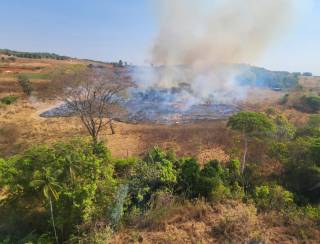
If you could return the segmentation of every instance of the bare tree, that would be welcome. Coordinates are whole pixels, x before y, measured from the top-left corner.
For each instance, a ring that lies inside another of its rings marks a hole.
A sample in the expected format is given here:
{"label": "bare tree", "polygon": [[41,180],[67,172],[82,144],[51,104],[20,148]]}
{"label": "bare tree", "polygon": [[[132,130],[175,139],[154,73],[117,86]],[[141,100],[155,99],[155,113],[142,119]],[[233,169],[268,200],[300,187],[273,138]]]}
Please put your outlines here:
{"label": "bare tree", "polygon": [[65,102],[75,115],[79,116],[83,125],[84,125],[91,137],[94,145],[98,144],[98,136],[104,126],[109,125],[113,135],[115,132],[112,124],[112,120],[115,113],[120,110],[120,93],[129,85],[119,79],[116,79],[105,70],[101,69],[89,69],[79,73],[69,76],[69,79],[73,79],[73,85],[67,88],[66,91]]}

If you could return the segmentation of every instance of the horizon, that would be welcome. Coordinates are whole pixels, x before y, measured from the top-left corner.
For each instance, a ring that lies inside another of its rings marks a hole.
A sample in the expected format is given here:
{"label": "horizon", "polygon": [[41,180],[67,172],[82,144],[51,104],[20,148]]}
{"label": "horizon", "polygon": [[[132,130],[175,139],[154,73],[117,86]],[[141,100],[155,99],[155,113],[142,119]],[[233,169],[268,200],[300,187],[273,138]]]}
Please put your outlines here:
{"label": "horizon", "polygon": [[[160,27],[157,1],[151,3],[146,0],[136,2],[125,0],[107,2],[98,0],[88,2],[71,0],[67,2],[59,1],[49,3],[36,0],[21,3],[21,0],[1,1],[0,6],[3,13],[0,18],[2,23],[1,28],[5,34],[0,40],[0,48],[20,51],[35,52],[47,52],[82,59],[87,59],[106,62],[116,62],[120,59],[136,65],[150,65],[150,51],[159,32]],[[310,0],[303,3],[293,0],[295,4],[294,16],[287,27],[281,30],[281,34],[271,41],[259,56],[254,61],[240,62],[273,70],[296,72],[311,72],[320,76],[320,68],[315,50],[319,50],[320,40],[320,26],[316,23],[320,23],[320,1]]]}

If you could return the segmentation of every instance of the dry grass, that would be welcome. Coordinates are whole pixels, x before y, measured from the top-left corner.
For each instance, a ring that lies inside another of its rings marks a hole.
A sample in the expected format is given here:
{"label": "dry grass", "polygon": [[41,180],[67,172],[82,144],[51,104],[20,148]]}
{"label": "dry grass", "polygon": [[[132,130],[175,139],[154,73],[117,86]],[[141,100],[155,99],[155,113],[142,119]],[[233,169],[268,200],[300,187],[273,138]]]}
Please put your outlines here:
{"label": "dry grass", "polygon": [[280,213],[258,214],[256,208],[252,205],[234,201],[212,205],[201,200],[193,203],[186,201],[179,201],[170,199],[160,206],[151,209],[142,217],[137,218],[136,221],[126,228],[121,230],[113,236],[109,243],[211,243],[319,243],[320,240],[319,231],[314,224],[299,218],[289,222]]}
{"label": "dry grass", "polygon": [[243,206],[239,205],[237,211],[233,211],[227,212],[225,216],[221,217],[217,224],[212,227],[212,235],[217,238],[218,241],[222,243],[249,243],[255,241],[260,242],[265,241],[266,237],[263,237],[263,230],[259,223],[257,212],[256,208],[251,205],[247,206]]}

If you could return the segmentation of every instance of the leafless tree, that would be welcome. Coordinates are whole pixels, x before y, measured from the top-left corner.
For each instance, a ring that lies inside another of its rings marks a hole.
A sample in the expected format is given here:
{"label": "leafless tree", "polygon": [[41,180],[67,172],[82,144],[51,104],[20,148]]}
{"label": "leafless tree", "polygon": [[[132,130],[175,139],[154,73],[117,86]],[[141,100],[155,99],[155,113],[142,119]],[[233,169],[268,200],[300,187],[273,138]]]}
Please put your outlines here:
{"label": "leafless tree", "polygon": [[121,110],[120,99],[120,94],[124,89],[128,87],[128,84],[116,78],[104,69],[89,69],[72,75],[67,78],[74,81],[67,84],[73,84],[66,89],[65,94],[66,94],[64,99],[69,108],[72,109],[73,113],[78,116],[90,135],[95,146],[98,142],[98,136],[104,126],[109,125],[113,135],[115,132],[112,123],[113,115]]}

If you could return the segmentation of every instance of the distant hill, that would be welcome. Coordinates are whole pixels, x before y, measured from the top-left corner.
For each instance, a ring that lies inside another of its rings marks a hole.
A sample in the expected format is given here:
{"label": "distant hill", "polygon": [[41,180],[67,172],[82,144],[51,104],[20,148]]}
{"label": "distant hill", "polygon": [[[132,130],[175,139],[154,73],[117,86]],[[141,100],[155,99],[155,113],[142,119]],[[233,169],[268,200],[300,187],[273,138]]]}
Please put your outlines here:
{"label": "distant hill", "polygon": [[63,60],[70,59],[70,57],[66,56],[59,55],[54,53],[40,52],[30,52],[16,51],[8,49],[0,49],[0,54],[17,57],[25,58],[38,59],[43,59],[41,58],[48,59]]}
{"label": "distant hill", "polygon": [[234,65],[237,70],[241,71],[237,78],[242,84],[249,85],[254,85],[264,87],[268,87],[274,89],[279,89],[294,88],[298,86],[299,79],[300,73],[292,73],[285,71],[271,71],[264,68],[258,67],[242,64],[237,64],[239,65]]}

